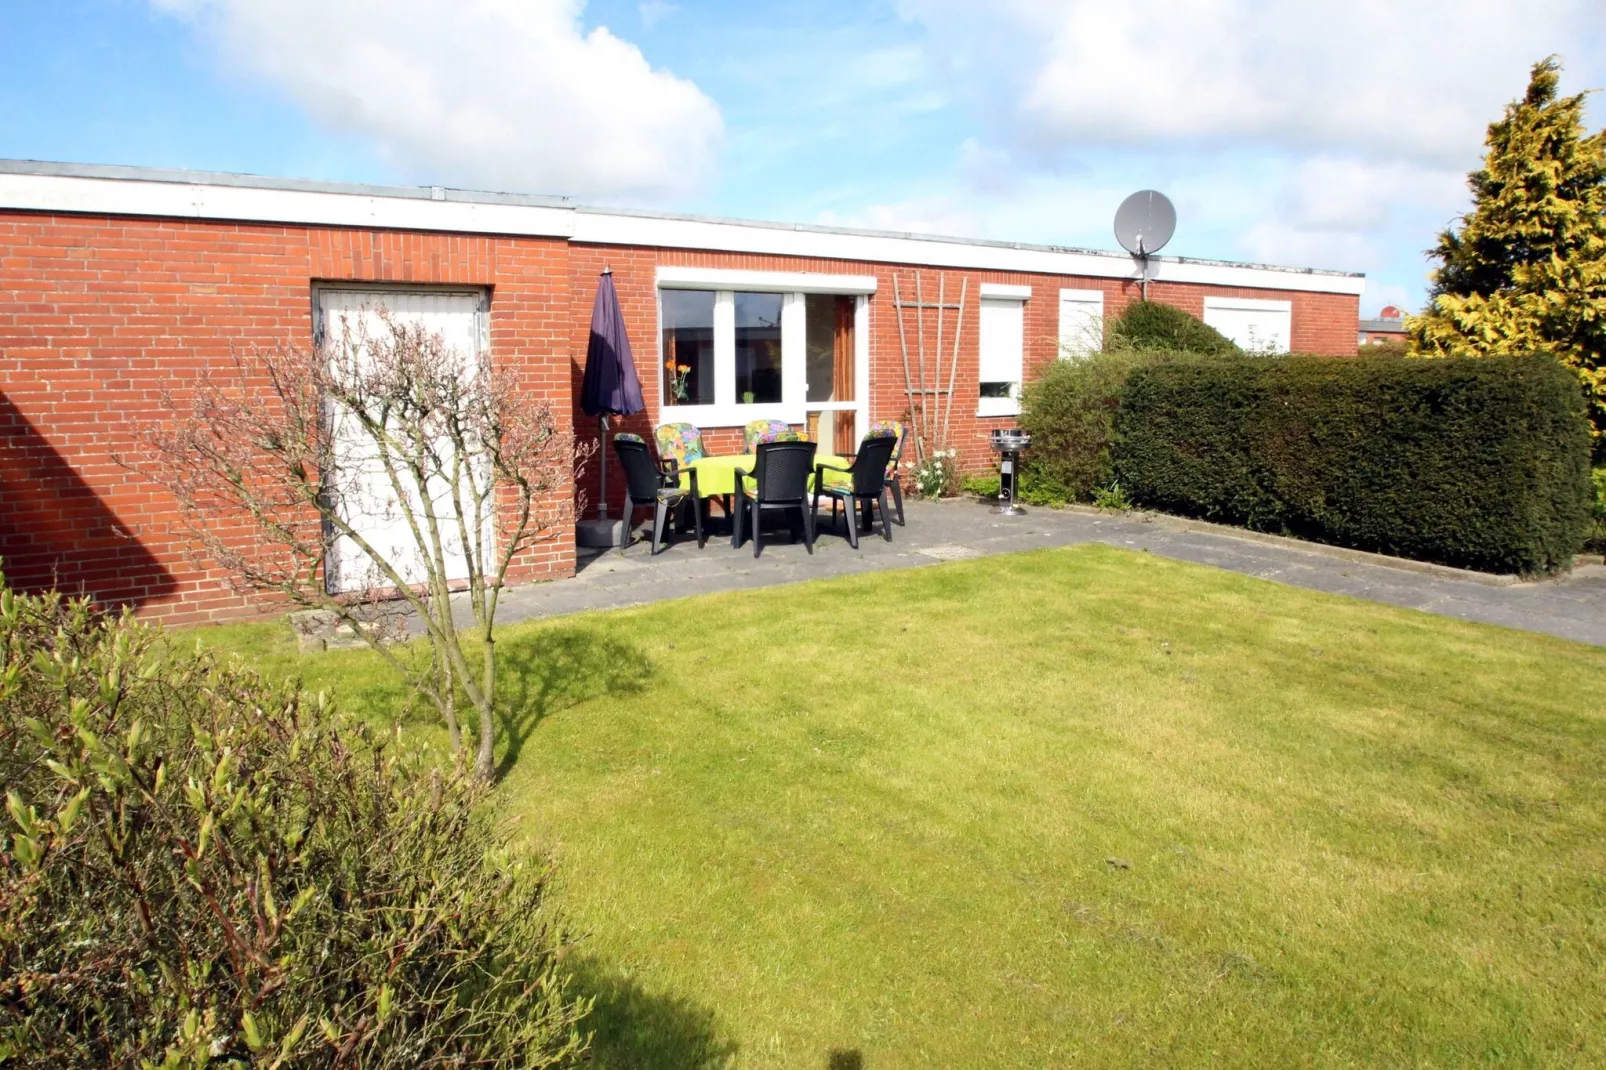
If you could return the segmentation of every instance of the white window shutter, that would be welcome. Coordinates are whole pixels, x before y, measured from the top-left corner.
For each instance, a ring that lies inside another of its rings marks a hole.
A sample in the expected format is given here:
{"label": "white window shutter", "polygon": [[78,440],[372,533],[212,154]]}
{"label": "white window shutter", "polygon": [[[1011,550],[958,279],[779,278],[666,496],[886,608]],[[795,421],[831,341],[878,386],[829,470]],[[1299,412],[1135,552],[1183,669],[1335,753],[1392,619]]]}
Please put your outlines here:
{"label": "white window shutter", "polygon": [[1266,300],[1239,298],[1206,298],[1204,305],[1204,321],[1245,350],[1266,353],[1285,353],[1291,350],[1291,302],[1286,300]]}
{"label": "white window shutter", "polygon": [[1008,382],[1019,383],[1022,377],[1024,335],[1023,318],[1024,303],[1018,300],[983,298],[980,307],[980,382]]}
{"label": "white window shutter", "polygon": [[1099,290],[1061,289],[1059,293],[1059,354],[1061,358],[1077,358],[1102,349],[1103,337],[1104,293]]}

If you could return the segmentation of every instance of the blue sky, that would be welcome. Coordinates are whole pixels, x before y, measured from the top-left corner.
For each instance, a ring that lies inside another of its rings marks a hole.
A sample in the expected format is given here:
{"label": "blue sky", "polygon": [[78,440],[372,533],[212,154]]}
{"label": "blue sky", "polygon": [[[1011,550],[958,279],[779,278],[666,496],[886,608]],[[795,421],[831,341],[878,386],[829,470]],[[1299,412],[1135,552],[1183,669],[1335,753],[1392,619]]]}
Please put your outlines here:
{"label": "blue sky", "polygon": [[1420,252],[1466,203],[1463,174],[1478,161],[1484,125],[1523,89],[1528,66],[1553,51],[1566,62],[1565,91],[1606,85],[1606,37],[1592,2],[1445,0],[1274,3],[1269,0],[889,0],[877,3],[698,3],[687,0],[57,0],[45,5],[12,1],[0,34],[0,156],[561,193],[589,201],[789,221],[833,223],[1111,248],[1110,218],[1124,193],[1150,186],[1172,194],[1181,220],[1169,253],[1366,271],[1371,281],[1362,309],[1421,302],[1427,266]]}

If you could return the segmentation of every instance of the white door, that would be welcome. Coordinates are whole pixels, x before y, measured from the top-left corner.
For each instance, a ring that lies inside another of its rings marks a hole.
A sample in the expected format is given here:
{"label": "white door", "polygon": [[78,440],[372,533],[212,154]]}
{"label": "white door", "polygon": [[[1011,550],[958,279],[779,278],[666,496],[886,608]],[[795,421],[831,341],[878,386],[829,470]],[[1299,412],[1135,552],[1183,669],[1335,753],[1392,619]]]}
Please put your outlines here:
{"label": "white door", "polygon": [[1204,321],[1246,351],[1264,353],[1287,353],[1291,346],[1291,302],[1284,300],[1265,300],[1230,298],[1206,298],[1204,308]]}
{"label": "white door", "polygon": [[1059,312],[1059,346],[1061,359],[1075,359],[1103,349],[1103,292],[1099,290],[1061,289]]}
{"label": "white door", "polygon": [[[349,326],[353,339],[390,337],[379,313],[386,310],[393,320],[416,323],[441,336],[448,348],[462,354],[464,371],[476,370],[485,353],[485,318],[481,293],[331,289],[320,291],[320,336],[326,343],[344,337],[343,329]],[[349,412],[331,411],[325,415],[333,422],[335,451],[339,471],[335,498],[342,519],[392,564],[407,583],[422,583],[427,576],[421,549],[371,437],[364,432]],[[427,493],[435,514],[442,518],[443,552],[449,579],[466,579],[469,572],[446,481],[434,477],[423,489],[405,475],[400,482],[416,517]],[[348,593],[392,585],[351,537],[335,536],[326,570],[326,583],[330,593]]]}

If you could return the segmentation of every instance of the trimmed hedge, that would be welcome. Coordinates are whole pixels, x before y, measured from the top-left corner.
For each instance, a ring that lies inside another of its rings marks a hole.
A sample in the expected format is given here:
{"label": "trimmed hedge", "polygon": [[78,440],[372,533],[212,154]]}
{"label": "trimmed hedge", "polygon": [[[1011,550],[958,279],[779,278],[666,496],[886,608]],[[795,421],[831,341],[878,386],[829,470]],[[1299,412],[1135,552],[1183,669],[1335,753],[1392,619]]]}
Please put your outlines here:
{"label": "trimmed hedge", "polygon": [[1117,351],[1092,353],[1078,359],[1053,361],[1036,378],[1025,385],[1020,423],[1032,436],[1032,446],[1023,457],[1022,488],[1046,502],[1091,501],[1095,490],[1108,486],[1115,478],[1111,451],[1115,440],[1116,419],[1127,379],[1140,365],[1167,358],[1162,354]]}
{"label": "trimmed hedge", "polygon": [[1433,359],[1361,356],[1354,358],[1317,357],[1185,359],[1138,368],[1129,379],[1117,421],[1116,470],[1122,485],[1138,505],[1404,557],[1497,572],[1540,573],[1568,567],[1589,532],[1592,499],[1589,430],[1576,375],[1549,357]]}

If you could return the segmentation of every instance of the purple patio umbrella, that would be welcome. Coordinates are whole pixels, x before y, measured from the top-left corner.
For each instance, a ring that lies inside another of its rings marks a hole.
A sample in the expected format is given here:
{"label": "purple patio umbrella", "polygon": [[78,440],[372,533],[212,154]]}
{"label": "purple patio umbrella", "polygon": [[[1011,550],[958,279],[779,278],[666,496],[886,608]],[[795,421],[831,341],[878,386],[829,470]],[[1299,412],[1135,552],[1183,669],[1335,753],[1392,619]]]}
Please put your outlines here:
{"label": "purple patio umbrella", "polygon": [[587,415],[598,416],[602,451],[601,466],[601,490],[598,507],[598,520],[607,521],[606,486],[608,416],[613,415],[632,415],[646,409],[610,267],[604,267],[594,303],[581,395],[581,407]]}

